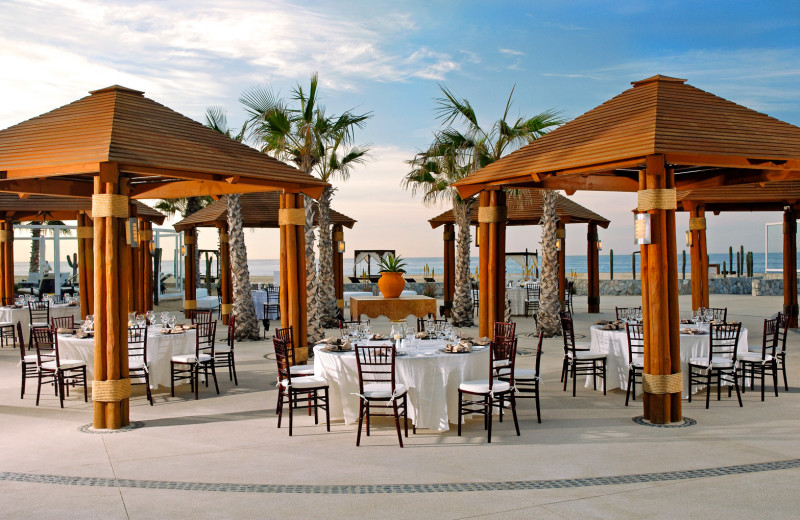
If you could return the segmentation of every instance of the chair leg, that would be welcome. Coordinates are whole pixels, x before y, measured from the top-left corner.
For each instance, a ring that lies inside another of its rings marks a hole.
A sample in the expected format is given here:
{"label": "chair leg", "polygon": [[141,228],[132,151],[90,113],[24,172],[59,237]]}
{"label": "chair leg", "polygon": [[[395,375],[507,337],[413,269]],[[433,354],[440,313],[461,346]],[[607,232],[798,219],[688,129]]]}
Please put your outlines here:
{"label": "chair leg", "polygon": [[403,395],[403,412],[404,428],[404,432],[406,439],[408,436],[408,419],[407,414],[408,416],[407,403],[407,395]]}
{"label": "chair leg", "polygon": [[740,407],[743,407],[740,390],[738,382],[735,371],[734,371],[733,375],[733,379],[737,397]]}
{"label": "chair leg", "polygon": [[147,399],[152,407],[154,405],[150,386],[149,381],[149,374],[146,370],[145,373],[145,381]]}
{"label": "chair leg", "polygon": [[694,375],[693,370],[691,366],[689,366],[689,374],[688,395],[688,402],[691,403],[692,401],[693,375]]}
{"label": "chair leg", "polygon": [[710,404],[710,397],[712,390],[711,384],[712,374],[712,369],[710,368],[708,369],[707,382],[707,386],[706,405],[706,409],[708,409]]}
{"label": "chair leg", "polygon": [[65,391],[64,378],[63,372],[59,370],[57,373],[57,385],[59,393],[60,407],[63,408],[64,406]]}
{"label": "chair leg", "polygon": [[235,364],[234,352],[232,351],[231,350],[229,359],[230,361],[230,367],[234,382],[237,387],[238,385],[238,378],[236,373]]}
{"label": "chair leg", "polygon": [[392,403],[394,415],[395,424],[398,438],[401,449],[403,446],[403,442],[400,428],[399,419],[399,414],[398,409],[397,402],[395,399]]}
{"label": "chair leg", "polygon": [[356,442],[357,447],[360,446],[360,443],[362,431],[362,427],[365,409],[363,399],[359,399],[359,419],[358,423],[357,444]]}
{"label": "chair leg", "polygon": [[22,377],[21,382],[21,391],[20,398],[23,399],[24,397],[25,389],[27,374],[27,364],[23,362],[21,365],[21,373]]}
{"label": "chair leg", "polygon": [[293,419],[294,399],[293,401],[294,394],[290,388],[288,391],[288,401],[289,407],[288,405],[289,415],[289,436],[291,437],[293,433]]}
{"label": "chair leg", "polygon": [[41,391],[42,379],[42,374],[41,370],[39,370],[38,375],[38,384],[37,388],[36,405],[37,407],[39,404]]}
{"label": "chair leg", "polygon": [[633,369],[629,370],[629,377],[626,392],[626,397],[625,406],[629,406],[629,397],[630,395],[633,378],[635,377],[635,373]]}
{"label": "chair leg", "polygon": [[175,371],[174,362],[170,361],[171,373],[171,396],[174,397],[175,395]]}
{"label": "chair leg", "polygon": [[[86,366],[82,367],[82,375],[84,391],[84,399],[85,403],[88,402],[88,395],[86,371]],[[149,391],[149,386],[148,389]]]}
{"label": "chair leg", "polygon": [[328,396],[329,398],[329,393],[328,388],[325,388],[324,391],[325,408],[326,416],[326,429],[329,433],[330,431],[330,414],[329,401]]}
{"label": "chair leg", "polygon": [[493,399],[491,393],[485,398],[489,401],[486,410],[486,414],[488,422],[488,443],[491,443],[492,423],[492,419]]}
{"label": "chair leg", "polygon": [[278,416],[278,428],[280,428],[282,419],[283,401],[283,389],[279,386],[279,392],[277,401],[276,412]]}
{"label": "chair leg", "polygon": [[539,392],[539,382],[538,379],[535,383],[535,399],[537,415],[537,421],[540,425],[541,423],[540,403]]}
{"label": "chair leg", "polygon": [[[462,401],[463,395],[461,391],[459,390],[458,396],[459,400],[458,405],[458,436],[461,436],[462,422]],[[37,396],[37,405],[38,403],[38,394]]]}
{"label": "chair leg", "polygon": [[781,364],[781,369],[783,373],[783,377],[785,389],[788,393],[788,383],[785,364],[785,358]]}
{"label": "chair leg", "polygon": [[[567,358],[565,355],[562,365],[562,369],[560,382],[564,382],[564,381],[567,374],[568,363]],[[566,383],[564,386],[564,391],[566,391]]]}
{"label": "chair leg", "polygon": [[773,359],[772,371],[773,379],[773,385],[775,396],[778,397],[778,379],[777,375],[778,371],[777,364]]}
{"label": "chair leg", "polygon": [[218,383],[215,366],[213,360],[213,358],[210,363],[211,372],[214,380],[215,388],[217,394],[219,394],[219,388]]}
{"label": "chair leg", "polygon": [[573,397],[577,396],[576,395],[577,372],[577,365],[574,359],[572,365],[571,369]]}
{"label": "chair leg", "polygon": [[194,387],[194,391],[195,399],[198,400],[199,398],[199,372],[200,368],[198,363],[192,366],[192,376]]}
{"label": "chair leg", "polygon": [[511,406],[513,419],[517,435],[520,436],[520,432],[517,415],[516,408],[516,400],[512,389],[512,392],[509,399]]}

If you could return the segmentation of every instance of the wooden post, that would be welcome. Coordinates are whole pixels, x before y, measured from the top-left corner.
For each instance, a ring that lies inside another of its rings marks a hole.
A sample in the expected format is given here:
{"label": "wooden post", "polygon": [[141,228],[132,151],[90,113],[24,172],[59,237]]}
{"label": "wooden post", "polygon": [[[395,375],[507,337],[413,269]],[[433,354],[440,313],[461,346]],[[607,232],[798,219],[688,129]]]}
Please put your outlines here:
{"label": "wooden post", "polygon": [[85,319],[87,315],[93,314],[92,306],[93,292],[92,294],[94,271],[92,263],[92,245],[93,239],[89,234],[93,234],[92,221],[85,212],[80,212],[77,217],[78,254],[79,284],[81,319]]}
{"label": "wooden post", "polygon": [[220,312],[223,324],[227,325],[229,321],[229,317],[232,311],[232,276],[230,259],[229,236],[227,232],[227,223],[218,223],[220,242],[220,255],[219,259],[220,271],[220,281],[219,288],[221,300],[221,305]]}
{"label": "wooden post", "polygon": [[343,227],[341,224],[334,224],[332,228],[333,252],[334,291],[338,309],[342,312],[342,316],[344,316],[344,302],[343,297],[344,287],[343,258],[344,254],[339,249],[338,243],[344,242]]}
{"label": "wooden post", "polygon": [[561,218],[557,223],[557,227],[556,234],[557,238],[560,242],[560,248],[557,252],[558,264],[558,298],[561,312],[566,311],[566,259],[566,230],[565,226],[566,222]]}
{"label": "wooden post", "polygon": [[600,313],[599,267],[598,232],[596,223],[589,223],[587,234],[587,270],[588,302],[588,313]]}
{"label": "wooden post", "polygon": [[451,315],[451,311],[453,304],[455,284],[455,237],[454,224],[447,223],[444,227],[443,236],[444,252],[443,294],[445,315],[448,319]]}
{"label": "wooden post", "polygon": [[139,247],[143,247],[142,254],[144,270],[144,311],[152,310],[154,306],[153,290],[154,286],[153,259],[153,255],[151,249],[154,243],[153,238],[152,222],[148,221],[143,221],[144,228],[147,232],[146,237],[147,240]]}
{"label": "wooden post", "polygon": [[196,228],[192,227],[184,230],[184,246],[185,250],[184,261],[184,306],[185,318],[190,318],[191,311],[195,309],[197,304],[196,297],[196,278],[197,274],[195,270],[196,265],[195,260],[196,255],[197,239]]}
{"label": "wooden post", "polygon": [[798,303],[797,280],[797,268],[796,221],[797,217],[793,209],[789,208],[784,210],[783,243],[783,263],[784,301],[783,312],[789,316],[789,327],[796,328],[798,325]]}
{"label": "wooden post", "polygon": [[703,205],[688,205],[690,216],[689,227],[691,239],[690,254],[690,259],[692,298],[692,309],[696,310],[700,307],[709,307],[709,299],[708,260],[707,254],[705,209]]}
{"label": "wooden post", "polygon": [[[641,246],[642,282],[643,286],[642,297],[645,347],[644,356],[644,378],[664,376],[680,372],[679,318],[678,313],[677,274],[674,209],[655,208],[647,210],[651,220],[651,244]],[[644,389],[643,394],[644,418],[656,424],[663,424],[681,420],[681,391],[670,394],[653,394]],[[653,190],[663,190],[674,187],[674,172],[666,169],[663,155],[656,154],[646,157],[646,170],[640,172],[640,189]]]}
{"label": "wooden post", "polygon": [[292,326],[294,334],[294,358],[296,363],[304,363],[308,359],[307,336],[307,305],[306,296],[304,219],[301,215],[304,205],[303,194],[285,193],[281,195],[280,209],[285,211],[285,216],[280,216],[281,242],[281,285],[280,290],[281,312],[281,321],[282,327]]}
{"label": "wooden post", "polygon": [[15,298],[14,269],[13,243],[14,239],[13,223],[11,219],[7,219],[0,222],[0,229],[3,235],[0,250],[0,269],[2,277],[2,283],[0,283],[0,296],[10,298]]}
{"label": "wooden post", "polygon": [[478,311],[479,321],[479,335],[482,337],[491,337],[492,331],[490,330],[491,326],[489,319],[489,294],[488,290],[489,272],[489,222],[480,222],[480,211],[489,207],[489,200],[490,196],[488,191],[482,191],[479,195],[479,216],[478,233],[479,247],[479,272],[478,276],[479,298],[479,307]]}
{"label": "wooden post", "polygon": [[[95,348],[93,392],[94,428],[116,429],[129,424],[128,397],[124,396],[125,383],[128,378],[127,329],[126,324],[129,305],[128,294],[130,283],[130,256],[125,243],[125,213],[121,213],[121,208],[102,199],[103,195],[121,196],[127,199],[129,192],[127,179],[120,178],[117,163],[101,163],[99,175],[95,177],[93,202],[94,232],[94,255],[99,268],[95,272],[94,288],[95,292]],[[118,394],[104,398],[98,393],[107,393]]]}
{"label": "wooden post", "polygon": [[481,336],[493,337],[494,322],[503,321],[505,313],[505,263],[506,199],[506,195],[504,191],[497,189],[482,192],[480,196],[479,220],[480,230],[480,300],[479,311],[480,315],[479,330]]}
{"label": "wooden post", "polygon": [[[128,299],[129,297],[129,305],[128,312],[141,313],[141,307],[142,301],[140,289],[143,284],[142,267],[139,256],[140,247],[134,247],[130,244],[126,243],[127,247],[126,250],[130,267],[130,274],[132,282],[129,286]],[[136,214],[135,206],[132,206],[131,218],[135,218]],[[139,220],[136,219],[136,225],[139,226]]]}

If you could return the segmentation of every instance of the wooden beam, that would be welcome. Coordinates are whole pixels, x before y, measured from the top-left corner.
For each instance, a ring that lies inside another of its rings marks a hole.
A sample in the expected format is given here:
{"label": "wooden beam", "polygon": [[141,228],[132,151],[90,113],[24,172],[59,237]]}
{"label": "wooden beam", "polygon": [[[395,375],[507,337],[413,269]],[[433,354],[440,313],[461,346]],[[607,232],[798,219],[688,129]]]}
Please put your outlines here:
{"label": "wooden beam", "polygon": [[684,190],[725,186],[733,186],[743,184],[750,184],[770,182],[777,182],[791,180],[800,180],[800,170],[745,169],[721,169],[708,172],[694,172],[676,176],[677,189]]}
{"label": "wooden beam", "polygon": [[39,179],[43,177],[51,177],[82,174],[80,175],[91,174],[96,174],[99,170],[99,163],[83,163],[48,166],[44,166],[33,168],[23,168],[0,171],[0,178],[5,179]]}
{"label": "wooden beam", "polygon": [[674,165],[684,165],[714,167],[724,167],[745,168],[779,170],[800,170],[800,160],[794,159],[779,158],[753,157],[750,158],[738,156],[682,153],[665,153],[664,156],[667,163]]}
{"label": "wooden beam", "polygon": [[189,196],[206,196],[239,193],[247,193],[283,190],[283,185],[267,187],[262,185],[232,184],[222,181],[190,180],[192,181],[179,181],[155,183],[137,184],[132,189],[133,198],[138,199],[171,198],[179,198]]}
{"label": "wooden beam", "polygon": [[93,190],[91,182],[79,182],[66,180],[55,178],[38,178],[34,179],[22,179],[0,180],[0,191],[4,192],[38,194],[55,195],[67,197],[91,197]]}

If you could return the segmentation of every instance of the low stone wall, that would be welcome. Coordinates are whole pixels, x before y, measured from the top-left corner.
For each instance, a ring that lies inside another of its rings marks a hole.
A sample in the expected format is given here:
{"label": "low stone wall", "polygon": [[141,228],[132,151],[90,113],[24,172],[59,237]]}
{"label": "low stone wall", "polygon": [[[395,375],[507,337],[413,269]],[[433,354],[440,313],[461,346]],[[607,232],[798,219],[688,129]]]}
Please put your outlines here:
{"label": "low stone wall", "polygon": [[[769,282],[769,291],[776,291],[763,294],[783,294],[782,280],[764,280],[757,278],[735,277],[727,278],[713,278],[709,280],[709,294],[747,294],[760,295],[755,292],[759,282]],[[620,295],[641,295],[641,280],[600,280],[600,294],[609,296]],[[588,295],[588,281],[584,279],[574,280],[575,294],[584,296]],[[691,295],[691,283],[689,279],[678,279],[679,295]],[[775,282],[779,282],[779,287],[774,289]]]}
{"label": "low stone wall", "polygon": [[[783,280],[776,278],[754,278],[752,282],[752,294],[755,296],[781,296],[784,294],[783,287]],[[798,281],[798,292],[800,292],[800,278]]]}

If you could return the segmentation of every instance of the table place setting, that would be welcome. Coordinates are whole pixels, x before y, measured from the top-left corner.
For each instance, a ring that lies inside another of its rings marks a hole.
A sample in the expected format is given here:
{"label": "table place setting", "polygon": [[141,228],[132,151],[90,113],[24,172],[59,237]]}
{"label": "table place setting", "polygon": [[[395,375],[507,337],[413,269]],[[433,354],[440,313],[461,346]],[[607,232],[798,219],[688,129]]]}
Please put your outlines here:
{"label": "table place setting", "polygon": [[351,342],[348,340],[343,341],[341,338],[327,337],[317,344],[320,345],[327,345],[322,349],[328,352],[347,352],[353,349]]}
{"label": "table place setting", "polygon": [[593,325],[599,326],[602,330],[615,331],[620,331],[625,330],[625,322],[618,320],[611,321],[609,320],[600,320]]}
{"label": "table place setting", "polygon": [[467,353],[471,353],[473,350],[473,344],[471,341],[463,339],[456,344],[447,343],[443,349],[441,349],[441,352],[448,353],[456,353],[460,354]]}

